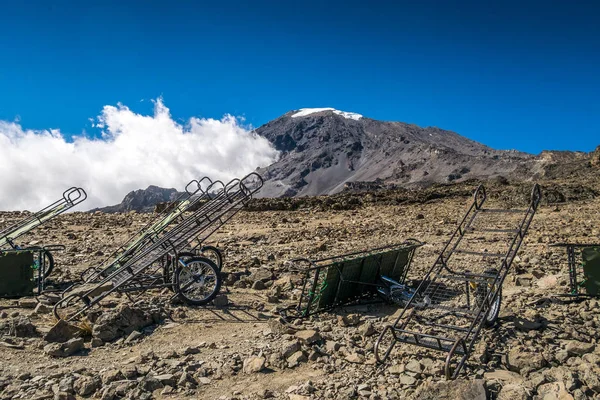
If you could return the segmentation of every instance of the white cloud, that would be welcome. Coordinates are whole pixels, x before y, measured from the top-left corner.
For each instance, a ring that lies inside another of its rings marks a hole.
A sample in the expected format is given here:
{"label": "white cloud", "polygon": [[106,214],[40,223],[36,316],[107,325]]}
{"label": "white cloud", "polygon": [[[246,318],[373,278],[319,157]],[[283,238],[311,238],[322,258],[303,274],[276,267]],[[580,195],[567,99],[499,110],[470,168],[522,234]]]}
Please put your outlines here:
{"label": "white cloud", "polygon": [[34,131],[25,129],[17,122],[0,121],[0,170],[2,174],[0,181],[0,210],[37,210],[60,198],[64,190],[72,186],[82,186],[88,194],[88,199],[76,209],[82,210],[119,203],[129,191],[153,185],[182,189],[188,181],[207,175],[212,178],[226,180],[249,173],[259,166],[266,166],[276,160],[278,154],[268,141],[241,125],[240,120],[228,114],[220,120],[192,117],[185,126],[174,121],[161,99],[157,99],[153,116],[141,115],[133,112],[125,106],[105,106],[95,125],[103,130],[101,139],[93,139],[79,136],[68,142],[59,130]]}

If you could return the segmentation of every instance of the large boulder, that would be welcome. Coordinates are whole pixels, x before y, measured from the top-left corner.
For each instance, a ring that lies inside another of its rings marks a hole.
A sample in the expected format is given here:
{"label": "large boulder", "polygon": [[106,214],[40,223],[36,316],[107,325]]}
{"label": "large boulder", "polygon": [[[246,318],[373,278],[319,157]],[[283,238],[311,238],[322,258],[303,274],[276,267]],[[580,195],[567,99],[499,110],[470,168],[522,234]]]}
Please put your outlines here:
{"label": "large boulder", "polygon": [[509,369],[515,372],[532,371],[538,370],[544,367],[547,363],[547,362],[541,353],[537,352],[527,351],[527,349],[521,346],[515,346],[508,352],[507,362]]}
{"label": "large boulder", "polygon": [[415,399],[424,400],[486,400],[486,390],[483,380],[467,380],[459,379],[455,380],[434,382],[429,382],[417,389],[414,396]]}
{"label": "large boulder", "polygon": [[92,336],[105,342],[109,342],[117,339],[121,337],[126,337],[135,331],[139,331],[148,326],[158,323],[165,317],[161,310],[148,310],[131,306],[126,304],[118,307],[114,310],[106,312],[99,316],[94,325],[92,331]]}
{"label": "large boulder", "polygon": [[34,337],[38,336],[38,332],[35,326],[31,322],[29,318],[25,316],[18,316],[4,322],[0,322],[0,334],[3,334],[16,337]]}
{"label": "large boulder", "polygon": [[63,320],[59,320],[44,336],[44,340],[48,342],[58,343],[62,343],[66,342],[71,339],[78,337],[82,335],[82,330],[78,327],[67,322]]}

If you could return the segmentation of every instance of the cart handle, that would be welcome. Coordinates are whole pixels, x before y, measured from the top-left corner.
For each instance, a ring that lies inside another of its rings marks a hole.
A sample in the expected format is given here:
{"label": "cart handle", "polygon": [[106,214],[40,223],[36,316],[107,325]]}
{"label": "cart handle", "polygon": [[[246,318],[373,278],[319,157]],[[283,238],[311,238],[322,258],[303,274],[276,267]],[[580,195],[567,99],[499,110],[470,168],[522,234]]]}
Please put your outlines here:
{"label": "cart handle", "polygon": [[74,206],[82,202],[87,199],[87,194],[83,188],[79,187],[72,187],[63,192],[63,199],[68,203]]}

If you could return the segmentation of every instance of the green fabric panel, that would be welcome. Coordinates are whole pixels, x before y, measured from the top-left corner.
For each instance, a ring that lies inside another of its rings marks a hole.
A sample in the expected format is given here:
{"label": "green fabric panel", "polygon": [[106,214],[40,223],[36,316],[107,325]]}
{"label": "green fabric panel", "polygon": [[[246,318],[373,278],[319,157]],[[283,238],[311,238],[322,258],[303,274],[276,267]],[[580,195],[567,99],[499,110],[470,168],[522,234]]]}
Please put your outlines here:
{"label": "green fabric panel", "polygon": [[392,250],[382,253],[381,252],[382,259],[381,264],[380,275],[386,276],[393,279],[397,279],[394,275],[393,277],[396,260],[398,254],[398,250]]}
{"label": "green fabric panel", "polygon": [[600,248],[590,248],[592,247],[582,249],[582,260],[584,276],[584,285],[588,294],[596,296],[600,294]]}
{"label": "green fabric panel", "polygon": [[[340,283],[336,303],[344,303],[360,295],[363,286],[355,282],[360,280],[360,279],[364,257],[345,261],[341,270],[343,279]],[[347,282],[348,281],[355,281],[353,282]]]}
{"label": "green fabric panel", "polygon": [[358,281],[369,284],[376,284],[378,276],[379,269],[381,256],[380,254],[374,254],[367,256],[364,260],[363,267]]}
{"label": "green fabric panel", "polygon": [[409,261],[409,256],[414,249],[410,248],[408,249],[401,249],[397,252],[399,252],[394,269],[390,277],[395,280],[400,282]]}
{"label": "green fabric panel", "polygon": [[329,306],[333,304],[335,300],[336,294],[340,279],[339,270],[334,266],[338,265],[340,269],[343,268],[343,263],[335,263],[328,266],[326,274],[324,283],[316,288],[316,294],[315,294],[318,298],[318,308],[321,309]]}
{"label": "green fabric panel", "polygon": [[34,289],[37,285],[34,279],[34,271],[32,267],[34,263],[34,253],[29,251],[9,251],[11,252],[0,253],[0,296],[7,297],[32,296]]}

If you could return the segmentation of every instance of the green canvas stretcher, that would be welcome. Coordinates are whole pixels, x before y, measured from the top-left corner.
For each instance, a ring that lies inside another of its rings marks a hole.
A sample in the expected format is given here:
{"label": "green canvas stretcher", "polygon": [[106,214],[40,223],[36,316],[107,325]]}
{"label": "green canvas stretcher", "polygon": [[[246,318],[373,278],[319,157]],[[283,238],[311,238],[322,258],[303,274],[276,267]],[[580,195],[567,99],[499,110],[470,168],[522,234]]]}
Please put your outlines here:
{"label": "green canvas stretcher", "polygon": [[592,296],[598,296],[600,293],[600,247],[587,247],[582,250],[582,264],[584,279],[583,284],[588,294]]}
{"label": "green canvas stretcher", "polygon": [[304,317],[342,305],[358,301],[365,298],[373,297],[377,292],[377,288],[381,285],[380,277],[385,276],[403,284],[405,280],[416,249],[421,246],[421,242],[412,239],[400,244],[343,255],[320,260],[298,259],[289,261],[294,270],[298,264],[307,263],[309,267],[302,269],[298,269],[303,275],[303,281],[302,292],[297,306],[287,310],[289,316],[296,317]]}
{"label": "green canvas stretcher", "polygon": [[62,198],[58,200],[41,210],[32,214],[25,219],[13,225],[6,228],[0,232],[0,249],[18,247],[14,244],[14,240],[40,225],[61,214],[80,203],[84,201],[88,196],[82,188],[72,187],[64,192]]}
{"label": "green canvas stretcher", "polygon": [[564,243],[552,244],[551,247],[564,247],[566,250],[569,272],[569,292],[556,294],[556,296],[565,297],[600,296],[600,244]]}
{"label": "green canvas stretcher", "polygon": [[35,289],[38,285],[34,276],[34,251],[24,250],[8,250],[6,251],[0,251],[0,297],[6,297],[10,298],[14,297],[29,296],[33,295]]}
{"label": "green canvas stretcher", "polygon": [[97,267],[93,267],[89,268],[82,273],[82,280],[89,283],[105,278],[122,266],[134,255],[147,246],[152,244],[174,221],[182,219],[183,214],[202,200],[207,195],[206,191],[202,189],[202,184],[212,184],[212,182],[207,176],[199,180],[193,180],[186,185],[185,191],[179,198],[174,201],[174,205],[165,209],[159,214],[136,234],[114,252],[102,263]]}

